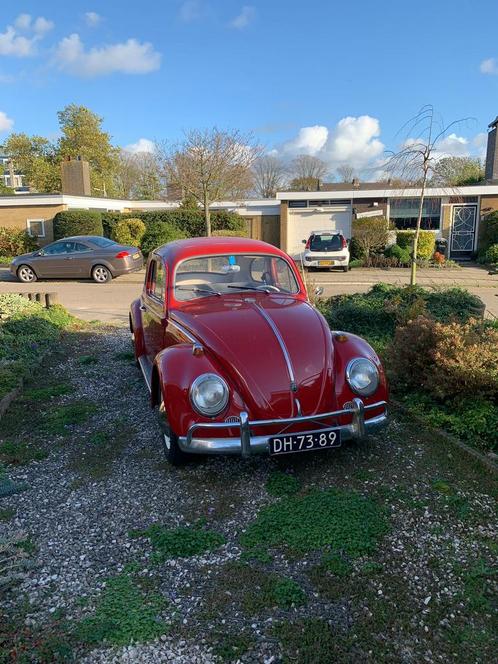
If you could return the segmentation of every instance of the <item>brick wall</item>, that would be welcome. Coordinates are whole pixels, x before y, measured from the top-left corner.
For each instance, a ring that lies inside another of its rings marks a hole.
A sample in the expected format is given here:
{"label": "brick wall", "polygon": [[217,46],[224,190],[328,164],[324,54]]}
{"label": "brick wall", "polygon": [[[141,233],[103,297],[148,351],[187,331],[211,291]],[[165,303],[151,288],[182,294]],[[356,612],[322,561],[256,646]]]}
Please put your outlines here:
{"label": "brick wall", "polygon": [[40,247],[53,241],[53,218],[56,213],[66,209],[66,205],[50,205],[48,206],[26,206],[0,207],[0,227],[15,228],[27,230],[27,219],[43,219],[45,223],[45,238],[39,238]]}

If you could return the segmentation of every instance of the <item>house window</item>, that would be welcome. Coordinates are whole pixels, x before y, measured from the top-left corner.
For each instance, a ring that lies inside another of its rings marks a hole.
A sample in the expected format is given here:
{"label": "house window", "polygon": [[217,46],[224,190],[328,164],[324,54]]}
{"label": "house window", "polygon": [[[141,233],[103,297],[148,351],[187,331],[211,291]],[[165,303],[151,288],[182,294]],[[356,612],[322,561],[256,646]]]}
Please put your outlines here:
{"label": "house window", "polygon": [[45,221],[42,219],[27,219],[27,231],[30,236],[36,238],[45,238]]}
{"label": "house window", "polygon": [[[416,229],[419,207],[419,199],[415,198],[390,199],[390,221],[393,222],[396,229],[403,230]],[[441,198],[425,198],[423,206],[422,213],[421,228],[427,230],[440,230],[441,202]]]}
{"label": "house window", "polygon": [[309,205],[307,200],[291,200],[293,201],[289,201],[289,208],[305,208]]}

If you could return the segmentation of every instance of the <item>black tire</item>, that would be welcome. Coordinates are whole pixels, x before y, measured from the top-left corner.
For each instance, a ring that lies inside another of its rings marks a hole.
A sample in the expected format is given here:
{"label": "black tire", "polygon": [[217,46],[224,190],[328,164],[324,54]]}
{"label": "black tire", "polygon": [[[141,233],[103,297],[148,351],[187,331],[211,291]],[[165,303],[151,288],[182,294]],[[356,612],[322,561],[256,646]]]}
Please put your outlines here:
{"label": "black tire", "polygon": [[157,409],[157,415],[161,433],[161,442],[166,460],[172,465],[177,466],[184,465],[188,460],[190,455],[186,454],[180,449],[178,441],[178,436],[171,430],[165,413],[164,402],[162,399],[160,405]]}
{"label": "black tire", "polygon": [[97,283],[107,283],[111,281],[113,277],[111,272],[106,266],[102,265],[96,265],[92,268],[91,275],[93,280]]}
{"label": "black tire", "polygon": [[349,266],[345,266],[342,268],[344,272],[348,272],[349,270]]}
{"label": "black tire", "polygon": [[16,273],[18,280],[24,283],[33,283],[37,281],[37,276],[33,268],[28,265],[24,264],[18,268]]}

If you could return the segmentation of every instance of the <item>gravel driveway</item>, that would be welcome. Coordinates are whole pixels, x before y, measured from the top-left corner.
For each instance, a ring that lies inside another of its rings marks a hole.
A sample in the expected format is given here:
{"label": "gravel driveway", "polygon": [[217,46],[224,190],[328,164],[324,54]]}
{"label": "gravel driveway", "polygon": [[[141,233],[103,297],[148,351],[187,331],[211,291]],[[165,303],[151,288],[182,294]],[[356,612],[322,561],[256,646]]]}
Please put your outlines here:
{"label": "gravel driveway", "polygon": [[[23,490],[0,498],[0,537],[16,538],[26,566],[21,578],[0,591],[0,661],[165,662],[331,662],[491,662],[496,652],[492,568],[496,553],[496,483],[481,467],[461,456],[436,436],[394,416],[387,433],[366,443],[286,460],[198,459],[184,468],[172,468],[163,462],[156,425],[143,381],[130,356],[128,333],[124,328],[92,327],[70,334],[1,424],[0,451],[8,479]],[[293,509],[311,509],[306,523],[290,523]],[[340,513],[326,512],[332,505],[341,505]],[[280,527],[283,536],[279,544],[274,537]],[[299,540],[300,528],[309,528]]]}

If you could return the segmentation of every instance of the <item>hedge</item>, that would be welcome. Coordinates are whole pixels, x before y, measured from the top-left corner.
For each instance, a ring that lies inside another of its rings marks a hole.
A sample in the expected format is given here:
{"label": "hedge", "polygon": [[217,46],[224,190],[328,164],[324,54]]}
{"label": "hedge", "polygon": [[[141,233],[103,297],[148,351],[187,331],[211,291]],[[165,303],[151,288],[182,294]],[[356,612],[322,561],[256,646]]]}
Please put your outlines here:
{"label": "hedge", "polygon": [[53,221],[54,238],[55,240],[67,237],[81,235],[92,235],[103,236],[102,213],[90,210],[68,210],[56,214]]}
{"label": "hedge", "polygon": [[151,252],[158,247],[178,239],[183,239],[188,236],[175,226],[169,223],[159,222],[155,222],[148,225],[142,240],[141,248],[144,255],[147,256]]}
{"label": "hedge", "polygon": [[[435,250],[435,234],[431,231],[421,230],[419,236],[417,255],[417,259],[429,260],[431,259]],[[399,230],[396,234],[396,244],[402,248],[409,249],[410,253],[412,252],[413,243],[415,235],[415,230]]]}
{"label": "hedge", "polygon": [[[205,236],[205,224],[204,215],[202,210],[175,208],[175,209],[151,211],[135,211],[131,213],[103,213],[102,218],[105,235],[111,238],[113,229],[117,222],[123,219],[138,218],[144,222],[146,227],[157,222],[164,223],[174,226],[181,231],[188,237]],[[211,219],[212,231],[226,230],[239,232],[242,236],[247,227],[246,221],[237,213],[224,210],[211,212]]]}
{"label": "hedge", "polygon": [[123,245],[140,246],[146,230],[146,226],[142,220],[137,218],[131,218],[129,219],[121,219],[114,225],[111,236],[113,240]]}

